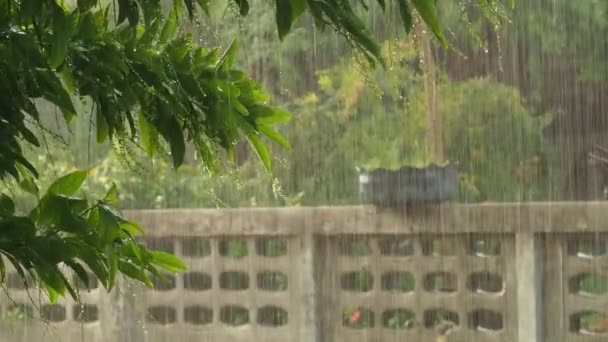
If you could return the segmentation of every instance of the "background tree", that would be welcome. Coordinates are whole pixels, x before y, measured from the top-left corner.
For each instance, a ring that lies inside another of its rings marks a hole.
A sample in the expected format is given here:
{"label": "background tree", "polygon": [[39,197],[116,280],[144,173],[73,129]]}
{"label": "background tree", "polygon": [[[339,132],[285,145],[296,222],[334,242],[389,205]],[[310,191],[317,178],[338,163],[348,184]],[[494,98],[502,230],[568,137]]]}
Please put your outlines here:
{"label": "background tree", "polygon": [[[608,5],[604,2],[545,1],[519,2],[510,16],[512,24],[495,26],[482,12],[479,7],[471,3],[460,8],[458,3],[446,3],[441,8],[443,23],[451,28],[458,40],[459,51],[436,50],[451,79],[460,80],[478,76],[489,76],[501,82],[518,87],[534,115],[552,114],[555,120],[543,130],[545,136],[556,152],[551,168],[559,178],[554,197],[565,200],[587,200],[603,198],[603,189],[606,185],[606,180],[596,165],[589,161],[588,154],[597,145],[604,146],[608,144],[605,133],[608,128],[605,112],[607,95],[606,80],[606,45],[602,39],[608,32]],[[453,25],[462,20],[463,15],[471,21],[473,25]],[[479,39],[466,39],[471,36],[468,32],[474,33]]]}

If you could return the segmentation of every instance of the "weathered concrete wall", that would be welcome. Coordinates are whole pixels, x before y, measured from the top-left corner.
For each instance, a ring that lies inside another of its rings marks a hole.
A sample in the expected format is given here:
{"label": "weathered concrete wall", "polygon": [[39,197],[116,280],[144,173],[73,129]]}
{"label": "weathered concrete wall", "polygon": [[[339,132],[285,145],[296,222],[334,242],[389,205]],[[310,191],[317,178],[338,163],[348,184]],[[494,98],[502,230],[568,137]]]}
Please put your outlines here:
{"label": "weathered concrete wall", "polygon": [[[167,276],[168,281],[151,290],[132,284],[121,284],[117,291],[107,295],[99,287],[84,295],[81,304],[64,299],[56,306],[47,306],[38,292],[20,290],[14,274],[9,274],[8,293],[0,302],[0,341],[7,341],[172,341],[434,341],[450,320],[454,323],[447,341],[599,341],[606,336],[593,335],[584,313],[591,311],[605,312],[605,297],[581,292],[576,279],[587,274],[607,275],[605,235],[608,231],[608,203],[584,203],[531,203],[527,204],[455,205],[397,210],[362,207],[210,210],[156,210],[127,212],[128,216],[140,222],[147,232],[145,241],[151,246],[177,254],[188,264],[189,270],[182,274]],[[22,319],[29,309],[35,318]]]}

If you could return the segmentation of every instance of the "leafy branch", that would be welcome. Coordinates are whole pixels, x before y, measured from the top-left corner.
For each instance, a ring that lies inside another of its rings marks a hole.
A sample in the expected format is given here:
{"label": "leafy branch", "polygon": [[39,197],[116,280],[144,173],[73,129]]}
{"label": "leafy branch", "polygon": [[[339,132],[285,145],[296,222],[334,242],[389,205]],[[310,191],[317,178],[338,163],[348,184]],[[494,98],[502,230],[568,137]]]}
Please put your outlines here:
{"label": "leafy branch", "polygon": [[162,270],[173,272],[187,269],[185,265],[175,256],[163,252],[150,250],[138,242],[133,238],[143,230],[138,224],[123,217],[115,206],[117,197],[116,188],[112,187],[104,197],[91,206],[87,199],[76,195],[87,177],[87,171],[75,171],[55,181],[38,201],[37,205],[29,214],[24,216],[15,214],[15,206],[11,198],[4,194],[0,194],[0,255],[0,271],[1,279],[6,279],[6,266],[2,260],[8,260],[23,279],[37,279],[47,292],[52,303],[59,297],[68,293],[77,300],[78,294],[66,274],[68,270],[73,273],[85,284],[89,284],[89,275],[87,268],[96,276],[107,290],[111,290],[115,284],[117,274],[121,273],[152,287],[149,275],[160,276]]}
{"label": "leafy branch", "polygon": [[[175,169],[184,163],[186,144],[191,144],[205,167],[218,171],[221,152],[234,159],[235,144],[245,135],[267,170],[271,170],[271,155],[265,142],[270,141],[289,150],[290,144],[275,127],[290,120],[290,113],[268,104],[269,99],[258,84],[234,65],[237,48],[236,40],[224,51],[199,47],[188,33],[178,32],[178,24],[183,12],[192,21],[198,10],[209,13],[209,0],[174,0],[168,17],[162,14],[160,0],[116,0],[116,7],[99,0],[80,0],[70,5],[61,0],[0,0],[0,147],[0,179],[12,178],[38,198],[37,207],[27,216],[16,215],[14,200],[3,193],[0,198],[0,274],[4,280],[5,271],[4,258],[12,264],[24,280],[28,273],[40,281],[53,301],[67,292],[76,299],[78,295],[66,278],[63,267],[70,269],[87,284],[86,265],[109,291],[114,285],[117,274],[121,273],[150,285],[148,274],[157,275],[160,269],[175,271],[185,268],[182,262],[170,255],[147,249],[132,239],[142,228],[122,217],[116,207],[116,188],[112,188],[104,199],[91,203],[84,197],[76,196],[87,176],[86,171],[78,171],[58,179],[40,198],[35,180],[39,172],[23,153],[23,145],[41,149],[40,140],[33,127],[43,126],[38,103],[51,103],[61,112],[67,125],[81,112],[81,102],[90,103],[94,109],[95,134],[98,144],[110,140],[115,143],[134,142],[143,147],[150,156],[167,152]],[[373,64],[384,65],[379,45],[348,0],[276,0],[277,35],[282,39],[289,33],[297,19],[307,12],[313,17],[318,28],[329,27],[339,32]],[[418,15],[441,42],[445,43],[434,0],[396,0],[406,33],[411,30],[414,17]],[[242,15],[247,15],[250,6],[247,0],[233,0]],[[383,0],[377,0],[382,10],[387,12],[390,6]],[[496,4],[498,0],[479,0],[480,4]]]}

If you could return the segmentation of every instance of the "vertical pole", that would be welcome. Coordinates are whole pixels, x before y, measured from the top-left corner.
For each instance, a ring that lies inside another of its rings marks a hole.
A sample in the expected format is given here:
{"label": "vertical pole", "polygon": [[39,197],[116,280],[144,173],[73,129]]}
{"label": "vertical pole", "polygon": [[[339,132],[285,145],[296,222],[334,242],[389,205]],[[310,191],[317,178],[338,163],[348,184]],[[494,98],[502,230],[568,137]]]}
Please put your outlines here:
{"label": "vertical pole", "polygon": [[565,283],[563,276],[564,268],[563,261],[564,255],[563,236],[555,234],[548,234],[545,240],[544,248],[543,269],[543,283],[549,285],[542,291],[543,305],[543,336],[546,341],[555,342],[565,341],[567,339],[565,335],[567,327],[565,325],[566,319],[564,303],[567,294],[567,290],[564,285]]}
{"label": "vertical pole", "polygon": [[541,296],[540,280],[541,282],[540,268],[538,264],[537,243],[534,233],[530,232],[518,232],[516,235],[516,257],[517,301],[517,320],[518,342],[540,342],[541,325],[539,300]]}
{"label": "vertical pole", "polygon": [[318,321],[316,315],[317,296],[315,280],[315,251],[314,236],[308,229],[304,229],[301,238],[301,265],[301,285],[300,289],[301,293],[301,311],[300,342],[314,342],[319,341],[317,327]]}

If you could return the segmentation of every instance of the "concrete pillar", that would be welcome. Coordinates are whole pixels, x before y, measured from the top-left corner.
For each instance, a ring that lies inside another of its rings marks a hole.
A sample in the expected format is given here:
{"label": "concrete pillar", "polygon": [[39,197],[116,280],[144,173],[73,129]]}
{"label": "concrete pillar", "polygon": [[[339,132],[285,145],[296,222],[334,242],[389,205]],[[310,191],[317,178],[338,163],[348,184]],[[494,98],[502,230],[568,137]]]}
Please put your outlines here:
{"label": "concrete pillar", "polygon": [[538,264],[538,251],[536,238],[533,232],[518,232],[516,235],[516,268],[517,290],[517,320],[518,342],[540,342],[541,338],[540,334],[542,330],[541,327],[540,310],[541,306],[539,302],[541,297],[541,292],[540,283],[541,279],[540,268]]}
{"label": "concrete pillar", "polygon": [[300,285],[301,295],[301,321],[299,330],[299,342],[319,342],[318,335],[316,311],[317,299],[316,286],[314,277],[315,269],[315,248],[314,237],[311,232],[306,231],[302,236],[301,249],[301,260],[300,264],[301,270],[301,281]]}

